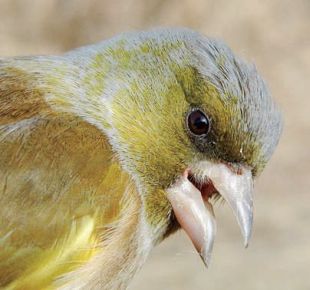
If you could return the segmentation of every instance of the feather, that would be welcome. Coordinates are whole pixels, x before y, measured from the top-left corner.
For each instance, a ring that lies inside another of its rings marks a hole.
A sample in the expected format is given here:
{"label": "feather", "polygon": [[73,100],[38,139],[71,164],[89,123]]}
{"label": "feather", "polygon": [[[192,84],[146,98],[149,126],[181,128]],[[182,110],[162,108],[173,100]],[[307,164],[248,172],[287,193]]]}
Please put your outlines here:
{"label": "feather", "polygon": [[[44,101],[44,92],[34,87],[31,77],[16,69],[5,70],[2,68],[0,75],[0,181],[2,209],[0,213],[0,286],[5,286],[9,289],[40,289],[51,286],[59,278],[85,264],[100,252],[102,266],[105,264],[105,255],[112,251],[104,251],[106,241],[113,233],[110,229],[120,218],[120,212],[122,205],[122,198],[130,181],[129,177],[121,168],[113,156],[111,148],[102,132],[76,115],[52,110]],[[71,282],[66,278],[64,284]],[[57,287],[62,286],[58,280]],[[135,232],[135,226],[130,229]],[[122,252],[120,247],[117,251]]]}

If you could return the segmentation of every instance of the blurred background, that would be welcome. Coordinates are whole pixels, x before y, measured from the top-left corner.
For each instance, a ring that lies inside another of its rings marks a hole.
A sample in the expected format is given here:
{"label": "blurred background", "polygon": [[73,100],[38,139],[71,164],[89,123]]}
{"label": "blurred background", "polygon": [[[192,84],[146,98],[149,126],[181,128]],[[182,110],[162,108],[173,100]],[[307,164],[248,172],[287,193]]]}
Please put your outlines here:
{"label": "blurred background", "polygon": [[149,289],[182,290],[189,289],[238,290],[253,289],[310,290],[310,200],[309,196],[310,180],[310,97],[307,91],[310,80],[310,0],[258,0],[254,1],[242,0],[148,0],[107,1],[103,0],[0,0],[0,56],[39,54],[55,54],[83,45],[100,41],[123,31],[147,29],[156,26],[185,26],[198,30],[204,34],[224,39],[236,53],[257,64],[259,70],[267,81],[284,114],[285,126],[282,139],[274,156],[256,186],[254,231],[251,243],[248,249],[243,249],[241,235],[231,211],[226,205],[215,207],[218,224],[218,231],[211,266],[206,270],[185,234],[180,232],[171,237],[155,249],[140,273],[135,278],[129,289],[136,290]]}

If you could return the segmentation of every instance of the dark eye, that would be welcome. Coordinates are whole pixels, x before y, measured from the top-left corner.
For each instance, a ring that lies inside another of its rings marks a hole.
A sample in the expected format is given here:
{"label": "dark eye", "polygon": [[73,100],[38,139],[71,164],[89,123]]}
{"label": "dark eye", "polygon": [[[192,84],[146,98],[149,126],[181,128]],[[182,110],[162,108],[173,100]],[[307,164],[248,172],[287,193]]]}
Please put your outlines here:
{"label": "dark eye", "polygon": [[189,130],[195,135],[204,135],[208,133],[210,128],[210,122],[208,118],[201,110],[197,109],[196,109],[189,114],[187,119],[188,125]]}

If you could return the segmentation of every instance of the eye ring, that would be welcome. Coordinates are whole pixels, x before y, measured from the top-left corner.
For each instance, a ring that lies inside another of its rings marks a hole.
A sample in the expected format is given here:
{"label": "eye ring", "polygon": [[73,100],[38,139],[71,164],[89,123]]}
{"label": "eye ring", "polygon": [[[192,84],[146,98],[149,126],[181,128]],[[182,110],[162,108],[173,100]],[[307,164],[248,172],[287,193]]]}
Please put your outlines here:
{"label": "eye ring", "polygon": [[193,108],[188,114],[186,119],[187,123],[187,127],[191,134],[195,136],[203,137],[207,135],[209,133],[211,126],[210,118],[200,109],[198,108]]}

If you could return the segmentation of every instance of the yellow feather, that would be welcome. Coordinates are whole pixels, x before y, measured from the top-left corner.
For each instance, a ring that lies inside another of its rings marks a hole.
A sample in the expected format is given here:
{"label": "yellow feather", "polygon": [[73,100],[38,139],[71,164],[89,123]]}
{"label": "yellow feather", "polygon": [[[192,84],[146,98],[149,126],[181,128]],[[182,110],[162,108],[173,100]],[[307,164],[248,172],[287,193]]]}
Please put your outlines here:
{"label": "yellow feather", "polygon": [[93,256],[104,251],[102,243],[109,231],[110,224],[120,219],[121,201],[130,180],[113,156],[110,146],[102,132],[76,115],[58,112],[51,109],[44,99],[45,93],[36,87],[32,76],[21,70],[0,66],[0,183],[1,193],[0,197],[2,208],[0,214],[0,288],[13,290],[22,289],[53,289],[62,285],[62,277],[87,263]]}
{"label": "yellow feather", "polygon": [[50,249],[42,253],[41,255],[31,267],[20,277],[8,286],[6,289],[10,290],[21,289],[54,289],[50,286],[54,278],[62,274],[73,270],[76,265],[88,260],[93,255],[96,253],[96,240],[93,235],[94,227],[95,223],[93,218],[85,216],[79,221],[73,223],[70,231],[67,236],[63,241],[59,241]]}

